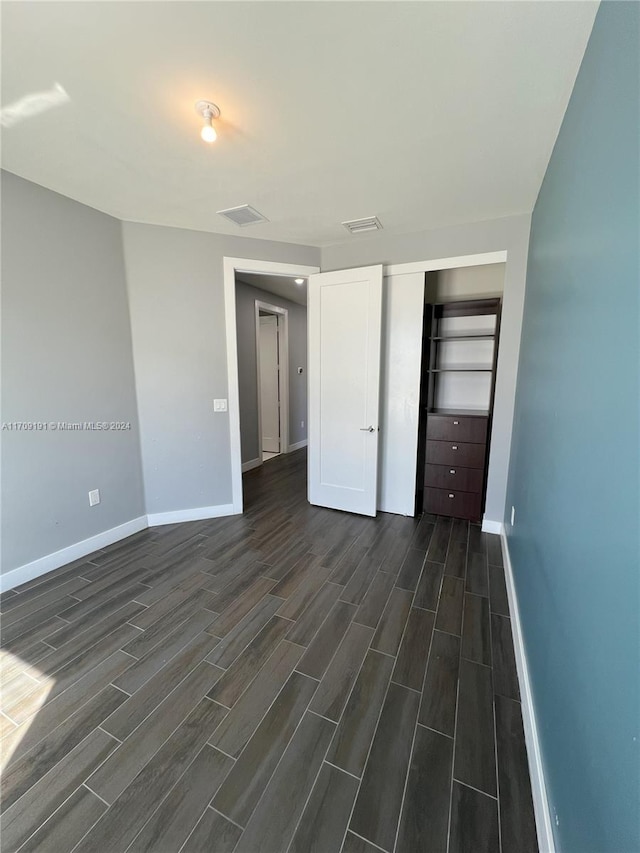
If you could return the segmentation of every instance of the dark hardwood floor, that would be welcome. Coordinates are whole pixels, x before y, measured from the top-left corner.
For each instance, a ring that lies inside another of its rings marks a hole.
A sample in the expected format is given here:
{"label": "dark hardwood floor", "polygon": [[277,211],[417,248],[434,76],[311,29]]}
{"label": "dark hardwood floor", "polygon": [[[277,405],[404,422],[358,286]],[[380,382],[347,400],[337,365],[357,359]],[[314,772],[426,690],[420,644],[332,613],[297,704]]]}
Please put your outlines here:
{"label": "dark hardwood floor", "polygon": [[2,853],[20,850],[44,853],[144,853],[286,853],[393,853],[531,853],[537,846],[500,541],[465,523],[426,515],[420,520],[381,514],[374,520],[313,507],[306,502],[306,455],[301,451],[272,460],[245,476],[245,515],[150,529],[2,595]]}

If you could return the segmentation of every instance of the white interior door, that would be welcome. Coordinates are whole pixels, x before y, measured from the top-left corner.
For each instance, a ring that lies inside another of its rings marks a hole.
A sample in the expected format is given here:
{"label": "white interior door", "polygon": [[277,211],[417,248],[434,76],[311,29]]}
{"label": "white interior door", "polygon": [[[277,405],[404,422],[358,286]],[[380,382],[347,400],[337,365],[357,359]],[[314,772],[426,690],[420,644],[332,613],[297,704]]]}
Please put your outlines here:
{"label": "white interior door", "polygon": [[259,317],[259,340],[260,400],[261,422],[261,450],[265,452],[280,453],[280,427],[279,360],[278,319],[274,314]]}
{"label": "white interior door", "polygon": [[425,279],[424,271],[384,276],[381,370],[379,493],[378,507],[379,511],[411,516],[415,514],[418,436]]}
{"label": "white interior door", "polygon": [[309,401],[309,461],[308,494],[310,503],[371,516],[376,514],[377,492],[382,283],[382,265],[313,275],[309,277],[308,294]]}

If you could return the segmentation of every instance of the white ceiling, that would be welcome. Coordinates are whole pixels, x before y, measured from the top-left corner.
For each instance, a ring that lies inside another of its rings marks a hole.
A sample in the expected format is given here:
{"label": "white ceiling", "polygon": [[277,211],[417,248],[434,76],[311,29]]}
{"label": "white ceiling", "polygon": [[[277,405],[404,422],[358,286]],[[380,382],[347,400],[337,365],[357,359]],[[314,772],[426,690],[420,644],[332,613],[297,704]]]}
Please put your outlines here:
{"label": "white ceiling", "polygon": [[300,285],[295,284],[294,279],[290,277],[275,275],[270,275],[247,273],[242,273],[236,276],[236,281],[240,281],[303,306],[307,306],[307,279],[305,279],[304,284]]}
{"label": "white ceiling", "polygon": [[[345,2],[206,2],[2,2],[2,107],[60,84],[71,100],[3,129],[3,166],[14,173],[126,220],[321,245],[353,240],[339,223],[344,220],[377,214],[386,230],[397,233],[504,216],[532,210],[593,23],[597,2]],[[201,142],[195,100],[213,99],[222,109],[218,141],[212,145]],[[217,210],[246,203],[253,205],[270,221],[241,229],[215,214]]]}

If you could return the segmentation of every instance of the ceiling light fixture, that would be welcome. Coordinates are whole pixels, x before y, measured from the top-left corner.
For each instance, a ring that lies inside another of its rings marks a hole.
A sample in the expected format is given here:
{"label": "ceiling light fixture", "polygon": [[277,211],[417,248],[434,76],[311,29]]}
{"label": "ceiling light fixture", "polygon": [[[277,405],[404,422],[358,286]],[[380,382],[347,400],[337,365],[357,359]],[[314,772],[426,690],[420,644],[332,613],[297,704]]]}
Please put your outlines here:
{"label": "ceiling light fixture", "polygon": [[196,111],[204,118],[204,124],[201,130],[201,138],[208,143],[212,143],[217,139],[217,134],[213,126],[212,121],[220,117],[220,109],[216,104],[204,100],[196,101],[195,107]]}
{"label": "ceiling light fixture", "polygon": [[294,280],[297,285],[303,285],[305,280],[302,278],[295,278]]}

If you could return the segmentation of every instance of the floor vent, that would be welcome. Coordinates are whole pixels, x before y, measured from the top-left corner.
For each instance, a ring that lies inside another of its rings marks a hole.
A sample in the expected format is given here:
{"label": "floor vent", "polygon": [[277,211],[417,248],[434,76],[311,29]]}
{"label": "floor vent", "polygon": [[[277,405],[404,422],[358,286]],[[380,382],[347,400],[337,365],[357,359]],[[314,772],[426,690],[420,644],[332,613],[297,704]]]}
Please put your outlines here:
{"label": "floor vent", "polygon": [[264,222],[269,220],[248,204],[239,206],[218,211],[218,214],[225,217],[237,225],[241,227],[259,222]]}
{"label": "floor vent", "polygon": [[354,220],[342,222],[342,224],[351,234],[356,234],[369,231],[382,230],[382,225],[376,216],[372,216]]}

